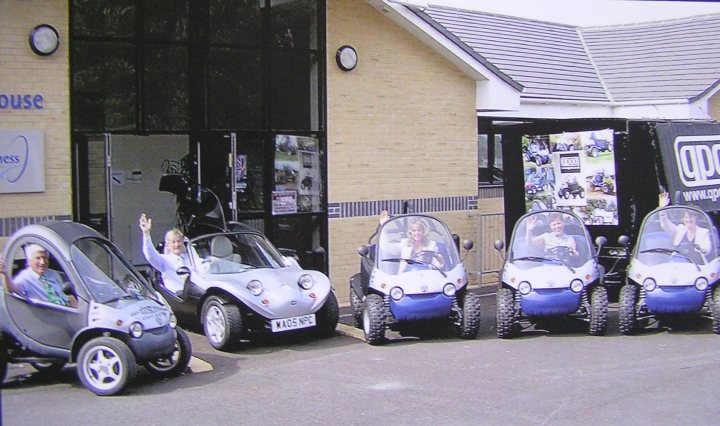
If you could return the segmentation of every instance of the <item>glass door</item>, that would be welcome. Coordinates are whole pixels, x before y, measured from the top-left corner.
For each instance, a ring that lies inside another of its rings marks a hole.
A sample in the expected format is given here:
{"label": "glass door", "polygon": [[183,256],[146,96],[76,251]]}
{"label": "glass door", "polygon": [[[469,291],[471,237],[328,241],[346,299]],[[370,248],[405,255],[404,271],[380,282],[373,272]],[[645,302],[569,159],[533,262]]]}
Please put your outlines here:
{"label": "glass door", "polygon": [[73,143],[73,153],[75,165],[74,188],[74,215],[77,221],[87,225],[112,239],[110,234],[111,190],[110,147],[111,135],[107,133],[97,133],[95,134],[76,134]]}

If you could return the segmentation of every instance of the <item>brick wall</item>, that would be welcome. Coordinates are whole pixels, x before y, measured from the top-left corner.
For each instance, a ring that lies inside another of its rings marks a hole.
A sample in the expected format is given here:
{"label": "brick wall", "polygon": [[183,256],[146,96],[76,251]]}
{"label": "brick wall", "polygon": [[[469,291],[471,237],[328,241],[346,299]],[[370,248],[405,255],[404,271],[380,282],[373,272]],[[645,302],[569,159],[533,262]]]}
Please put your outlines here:
{"label": "brick wall", "polygon": [[[30,2],[22,0],[1,0],[0,6],[0,93],[9,95],[26,94],[41,94],[44,98],[44,109],[14,110],[10,108],[0,110],[0,129],[40,129],[43,133],[45,148],[45,193],[0,194],[0,233],[5,233],[23,224],[49,217],[69,218],[72,212],[70,131],[69,116],[68,1],[39,0]],[[52,24],[60,34],[60,48],[50,57],[40,57],[32,52],[28,43],[29,34],[33,28],[42,23]],[[5,239],[0,237],[0,244],[4,245]]]}
{"label": "brick wall", "polygon": [[[425,210],[447,221],[453,232],[472,238],[472,221],[469,217],[475,210],[477,191],[477,123],[475,111],[475,82],[438,54],[362,0],[333,0],[328,2],[328,194],[332,213],[329,222],[330,275],[342,303],[348,300],[348,279],[360,269],[357,247],[365,242],[376,226],[378,209],[412,199]],[[334,57],[338,47],[352,44],[358,52],[359,66],[351,72],[343,72],[336,66]],[[494,199],[492,210],[501,212],[501,203]]]}

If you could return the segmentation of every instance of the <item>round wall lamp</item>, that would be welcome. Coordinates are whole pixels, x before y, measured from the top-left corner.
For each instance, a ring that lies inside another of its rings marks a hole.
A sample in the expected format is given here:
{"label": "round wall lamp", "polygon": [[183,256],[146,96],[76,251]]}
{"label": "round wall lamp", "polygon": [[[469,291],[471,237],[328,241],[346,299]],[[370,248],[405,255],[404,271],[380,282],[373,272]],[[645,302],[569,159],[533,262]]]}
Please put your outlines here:
{"label": "round wall lamp", "polygon": [[29,36],[29,43],[33,52],[41,56],[47,56],[53,54],[58,49],[60,42],[59,33],[52,25],[46,24],[42,24],[35,27],[31,32]]}
{"label": "round wall lamp", "polygon": [[357,67],[358,61],[358,56],[357,52],[354,47],[349,45],[345,45],[340,47],[337,51],[336,56],[336,60],[338,67],[344,71],[350,71]]}

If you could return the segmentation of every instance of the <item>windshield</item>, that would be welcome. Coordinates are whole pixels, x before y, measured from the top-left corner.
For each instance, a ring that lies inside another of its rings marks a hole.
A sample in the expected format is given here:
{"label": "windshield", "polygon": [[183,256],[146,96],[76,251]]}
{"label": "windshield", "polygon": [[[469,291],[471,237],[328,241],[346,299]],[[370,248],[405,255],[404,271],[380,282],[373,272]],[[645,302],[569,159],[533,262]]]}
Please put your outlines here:
{"label": "windshield", "polygon": [[79,240],[71,247],[70,252],[72,261],[91,296],[99,303],[109,303],[124,298],[151,298],[155,295],[149,288],[149,286],[143,279],[119,254],[116,248],[103,240],[91,238]]}
{"label": "windshield", "polygon": [[591,259],[593,251],[589,241],[588,233],[579,218],[574,215],[559,211],[538,211],[522,217],[516,225],[510,247],[509,259],[518,266],[527,268],[538,267],[548,263],[564,264],[571,267],[581,266]]}
{"label": "windshield", "polygon": [[280,253],[263,235],[254,233],[242,232],[209,235],[197,238],[189,242],[190,248],[189,252],[192,253],[193,263],[197,270],[212,274],[222,274],[243,272],[250,269],[259,268],[281,268],[286,266]]}
{"label": "windshield", "polygon": [[652,265],[670,262],[691,262],[701,265],[709,262],[717,257],[717,237],[708,215],[697,209],[680,206],[670,206],[650,213],[644,220],[638,241],[636,257],[644,263]]}
{"label": "windshield", "polygon": [[378,238],[378,267],[385,272],[391,274],[399,274],[407,271],[434,269],[442,271],[451,271],[460,261],[456,246],[446,226],[440,221],[432,217],[407,215],[390,219],[381,229]]}

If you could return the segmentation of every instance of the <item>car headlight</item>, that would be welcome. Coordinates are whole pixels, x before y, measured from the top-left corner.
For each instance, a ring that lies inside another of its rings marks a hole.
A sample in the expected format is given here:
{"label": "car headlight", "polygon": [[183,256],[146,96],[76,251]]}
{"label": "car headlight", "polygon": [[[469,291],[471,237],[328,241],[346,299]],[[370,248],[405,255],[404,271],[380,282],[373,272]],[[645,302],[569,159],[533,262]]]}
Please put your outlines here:
{"label": "car headlight", "polygon": [[142,324],[138,322],[133,322],[129,327],[129,332],[131,336],[135,338],[139,338],[141,337],[143,333],[143,329]]}
{"label": "car headlight", "polygon": [[171,328],[175,328],[177,325],[177,320],[176,316],[172,313],[170,313],[169,320],[169,324]]}
{"label": "car headlight", "polygon": [[394,300],[399,300],[403,298],[404,296],[404,291],[399,287],[393,287],[390,291],[390,297]]}
{"label": "car headlight", "polygon": [[704,277],[700,277],[696,279],[695,284],[696,289],[700,291],[705,291],[708,287],[709,283],[707,279]]}
{"label": "car headlight", "polygon": [[657,286],[656,281],[652,278],[646,278],[643,282],[643,287],[645,291],[650,292],[654,290]]}
{"label": "car headlight", "polygon": [[251,280],[247,285],[247,289],[255,296],[259,296],[263,291],[263,286],[261,282],[257,280]]}
{"label": "car headlight", "polygon": [[532,289],[532,287],[529,282],[525,281],[522,281],[518,286],[518,290],[521,294],[526,295],[530,293]]}
{"label": "car headlight", "polygon": [[456,288],[452,283],[448,283],[444,285],[443,290],[444,295],[450,297],[454,296],[456,292]]}
{"label": "car headlight", "polygon": [[570,284],[570,288],[573,292],[578,293],[582,291],[584,287],[582,280],[578,279],[573,279]]}
{"label": "car headlight", "polygon": [[301,275],[298,281],[298,284],[301,288],[305,290],[309,290],[314,284],[314,282],[311,276],[307,274]]}

